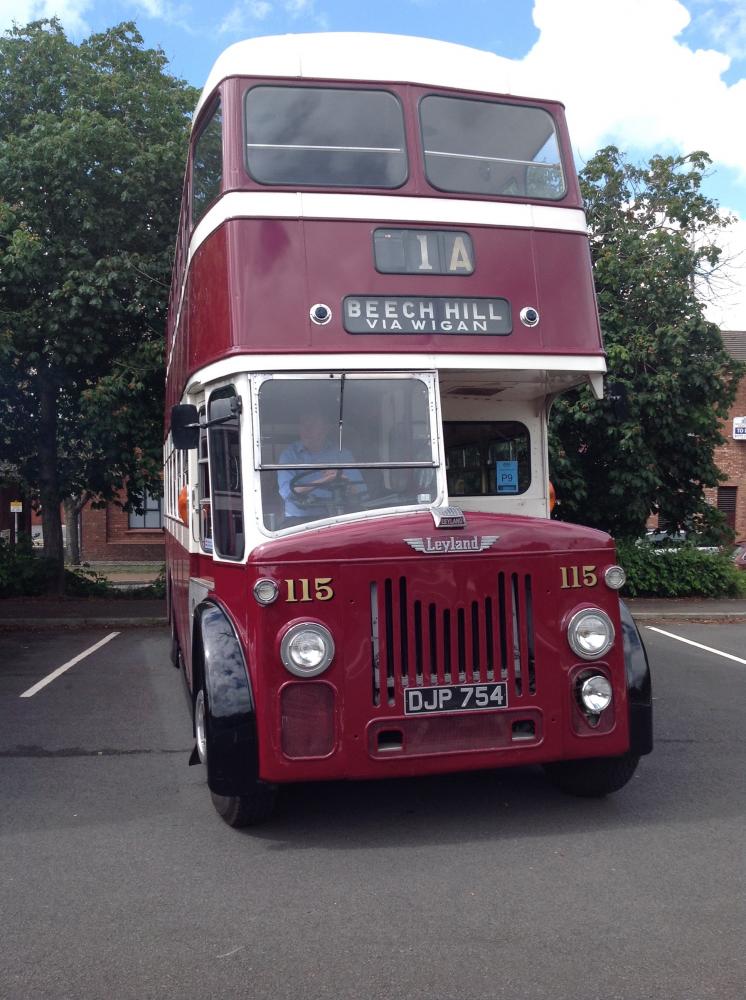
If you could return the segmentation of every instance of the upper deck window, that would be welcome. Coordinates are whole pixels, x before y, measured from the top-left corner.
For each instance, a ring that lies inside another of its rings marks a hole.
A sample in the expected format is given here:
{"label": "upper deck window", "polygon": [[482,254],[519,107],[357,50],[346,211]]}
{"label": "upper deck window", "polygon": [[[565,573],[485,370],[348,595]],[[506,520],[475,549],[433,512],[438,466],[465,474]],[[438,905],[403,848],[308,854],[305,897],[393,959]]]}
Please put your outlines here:
{"label": "upper deck window", "polygon": [[201,131],[195,143],[192,162],[192,222],[195,226],[211,203],[219,196],[222,180],[222,114],[220,105],[218,105]]}
{"label": "upper deck window", "polygon": [[564,196],[566,189],[553,118],[546,111],[535,107],[432,95],[422,99],[420,108],[426,175],[432,186],[445,191],[481,194],[528,199],[557,200]]}
{"label": "upper deck window", "polygon": [[247,92],[245,106],[246,152],[248,170],[255,180],[263,184],[282,185],[395,188],[403,184],[407,176],[407,162],[402,108],[397,98],[389,92],[363,89],[350,90],[303,87],[281,87],[257,86]]}

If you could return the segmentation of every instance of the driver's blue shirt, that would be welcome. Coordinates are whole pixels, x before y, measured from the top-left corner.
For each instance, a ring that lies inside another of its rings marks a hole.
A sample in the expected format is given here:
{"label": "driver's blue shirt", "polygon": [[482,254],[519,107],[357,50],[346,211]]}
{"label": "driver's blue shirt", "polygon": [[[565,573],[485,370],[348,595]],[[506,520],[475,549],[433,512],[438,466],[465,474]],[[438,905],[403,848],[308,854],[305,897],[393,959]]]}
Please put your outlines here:
{"label": "driver's blue shirt", "polygon": [[[309,501],[301,506],[296,503],[291,490],[291,481],[302,471],[297,468],[278,471],[278,485],[280,494],[283,499],[286,517],[299,517],[308,518],[330,516],[329,504],[334,498],[335,492],[321,485],[307,494]],[[327,463],[354,463],[354,458],[348,448],[340,449],[328,446],[314,452],[307,449],[301,441],[296,441],[287,447],[280,455],[278,462],[292,466]],[[364,484],[364,480],[360,470],[353,468],[348,468],[338,471],[350,482]],[[315,475],[322,476],[326,470],[307,470],[306,474],[298,481],[297,485],[304,486],[313,484]],[[319,503],[313,504],[311,497]]]}

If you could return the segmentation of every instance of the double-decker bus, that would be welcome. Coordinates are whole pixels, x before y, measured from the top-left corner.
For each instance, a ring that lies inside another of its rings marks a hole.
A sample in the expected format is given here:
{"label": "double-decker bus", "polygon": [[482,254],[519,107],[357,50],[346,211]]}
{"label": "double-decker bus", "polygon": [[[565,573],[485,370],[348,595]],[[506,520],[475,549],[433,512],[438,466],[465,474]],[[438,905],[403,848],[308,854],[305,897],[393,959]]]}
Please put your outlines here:
{"label": "double-decker bus", "polygon": [[279,785],[286,782],[378,778],[538,764],[567,792],[600,796],[623,787],[652,745],[651,687],[645,650],[618,593],[625,580],[611,538],[595,530],[550,519],[547,416],[556,394],[585,382],[601,397],[605,369],[583,208],[561,104],[513,94],[496,56],[447,43],[388,35],[311,34],[253,39],[231,46],[216,61],[196,110],[185,183],[168,319],[165,463],[168,602],[175,662],[184,672],[193,711],[195,750],[218,812],[234,827],[268,817]]}

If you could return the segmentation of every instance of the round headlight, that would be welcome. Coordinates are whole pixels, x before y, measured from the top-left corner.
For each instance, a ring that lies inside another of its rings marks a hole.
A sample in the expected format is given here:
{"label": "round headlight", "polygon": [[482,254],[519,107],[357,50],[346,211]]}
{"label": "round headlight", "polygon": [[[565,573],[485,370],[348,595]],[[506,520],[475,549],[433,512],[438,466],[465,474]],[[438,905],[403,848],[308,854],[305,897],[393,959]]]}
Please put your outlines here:
{"label": "round headlight", "polygon": [[612,689],[609,680],[601,674],[588,677],[582,684],[580,690],[580,699],[585,709],[590,713],[597,715],[604,711],[612,701]]}
{"label": "round headlight", "polygon": [[614,565],[607,568],[604,573],[604,579],[607,586],[613,590],[620,590],[624,585],[626,581],[626,574],[623,568],[617,565]]}
{"label": "round headlight", "polygon": [[263,578],[256,581],[253,587],[254,597],[259,604],[264,606],[272,604],[278,598],[279,589],[278,585],[275,581],[268,578]]}
{"label": "round headlight", "polygon": [[599,609],[582,609],[574,615],[568,624],[567,635],[568,641],[573,651],[580,657],[584,659],[595,659],[602,656],[609,650],[613,643],[615,635],[613,625],[607,614]]}
{"label": "round headlight", "polygon": [[283,664],[288,671],[299,677],[313,677],[322,673],[330,664],[334,655],[334,644],[331,634],[324,626],[314,623],[302,623],[291,627],[284,635],[281,644],[280,653]]}

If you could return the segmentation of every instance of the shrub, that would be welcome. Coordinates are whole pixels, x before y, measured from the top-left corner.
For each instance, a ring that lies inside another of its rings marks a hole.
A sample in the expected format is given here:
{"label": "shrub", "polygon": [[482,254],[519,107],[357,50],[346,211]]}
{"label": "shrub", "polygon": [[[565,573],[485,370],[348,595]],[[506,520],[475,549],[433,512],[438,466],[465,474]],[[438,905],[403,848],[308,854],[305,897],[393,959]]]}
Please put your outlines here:
{"label": "shrub", "polygon": [[657,548],[644,542],[619,541],[617,545],[618,559],[628,575],[623,594],[630,597],[656,597],[667,598],[700,596],[712,598],[721,597],[738,597],[746,594],[746,574],[739,572],[726,552],[707,552],[688,544],[666,549]]}
{"label": "shrub", "polygon": [[71,569],[65,569],[65,595],[76,597],[104,597],[115,596],[115,590],[105,576],[92,569],[86,563]]}
{"label": "shrub", "polygon": [[55,570],[53,562],[44,558],[34,550],[30,538],[20,535],[17,545],[12,546],[0,539],[0,597],[27,596],[36,596],[46,593],[54,576]]}

